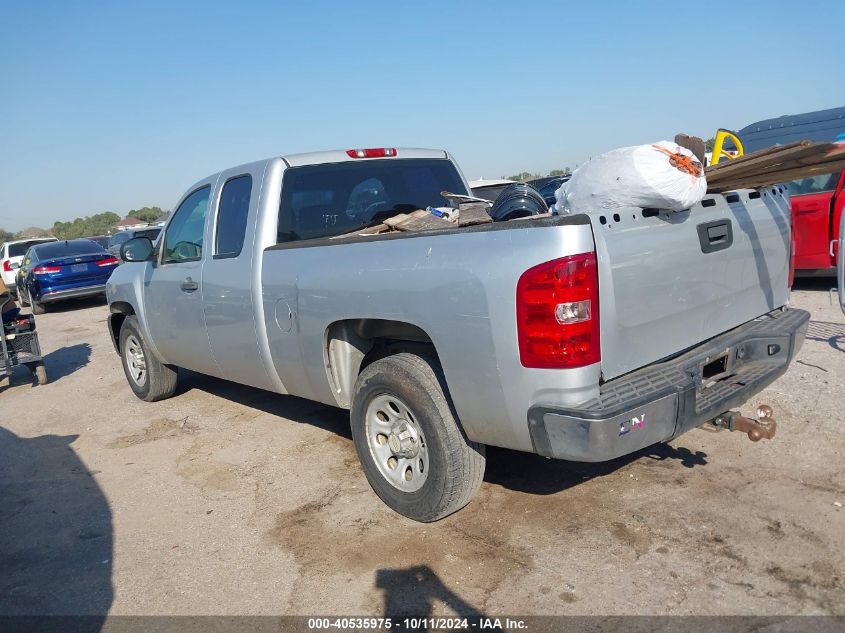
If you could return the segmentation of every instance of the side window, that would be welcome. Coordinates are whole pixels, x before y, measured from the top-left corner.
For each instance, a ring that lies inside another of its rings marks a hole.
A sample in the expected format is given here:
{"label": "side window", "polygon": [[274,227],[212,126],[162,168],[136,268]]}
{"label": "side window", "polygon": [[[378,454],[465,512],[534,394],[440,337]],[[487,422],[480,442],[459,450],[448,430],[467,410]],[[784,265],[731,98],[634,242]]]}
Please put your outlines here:
{"label": "side window", "polygon": [[174,263],[199,260],[202,256],[204,226],[210,192],[210,186],[205,186],[195,191],[188,196],[177,209],[167,229],[164,242],[163,263]]}
{"label": "side window", "polygon": [[218,209],[214,257],[235,257],[240,254],[244,242],[252,185],[252,179],[249,174],[229,179],[224,185],[221,194]]}
{"label": "side window", "polygon": [[787,183],[787,187],[791,196],[821,193],[835,190],[839,177],[839,171],[838,173],[817,175],[793,181]]}

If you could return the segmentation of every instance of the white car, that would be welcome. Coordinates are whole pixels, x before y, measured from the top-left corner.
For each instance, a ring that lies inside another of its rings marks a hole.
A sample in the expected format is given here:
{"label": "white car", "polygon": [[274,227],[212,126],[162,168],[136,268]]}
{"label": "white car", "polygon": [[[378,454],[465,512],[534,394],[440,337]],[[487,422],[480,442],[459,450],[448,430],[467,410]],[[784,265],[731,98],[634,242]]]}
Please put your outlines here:
{"label": "white car", "polygon": [[12,293],[16,294],[16,271],[13,267],[14,264],[20,265],[24,255],[29,248],[34,245],[46,242],[57,241],[56,237],[47,237],[43,238],[33,238],[4,242],[0,248],[0,271],[3,281],[6,286]]}

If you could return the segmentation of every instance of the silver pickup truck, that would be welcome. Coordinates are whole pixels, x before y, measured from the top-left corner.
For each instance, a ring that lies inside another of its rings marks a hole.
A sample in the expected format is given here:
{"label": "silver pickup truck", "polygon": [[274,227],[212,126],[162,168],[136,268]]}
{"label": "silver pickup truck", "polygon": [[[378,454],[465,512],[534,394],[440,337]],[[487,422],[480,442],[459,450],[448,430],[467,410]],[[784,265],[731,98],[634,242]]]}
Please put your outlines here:
{"label": "silver pickup truck", "polygon": [[121,247],[125,261],[108,280],[109,328],[132,391],[147,402],[172,396],[180,367],[280,394],[291,394],[350,410],[351,431],[362,467],[374,491],[395,511],[419,521],[435,521],[467,505],[483,479],[486,444],[575,461],[609,460],[670,439],[710,421],[745,431],[756,422],[731,411],[783,374],[804,340],[809,314],[789,307],[790,208],[783,187],[710,195],[686,212],[631,208],[610,214],[545,216],[416,232],[364,234],[362,229],[399,212],[445,205],[441,191],[468,194],[466,181],[446,151],[401,148],[318,152],[277,157],[221,171],[195,183],[181,199],[157,243],[137,237]]}

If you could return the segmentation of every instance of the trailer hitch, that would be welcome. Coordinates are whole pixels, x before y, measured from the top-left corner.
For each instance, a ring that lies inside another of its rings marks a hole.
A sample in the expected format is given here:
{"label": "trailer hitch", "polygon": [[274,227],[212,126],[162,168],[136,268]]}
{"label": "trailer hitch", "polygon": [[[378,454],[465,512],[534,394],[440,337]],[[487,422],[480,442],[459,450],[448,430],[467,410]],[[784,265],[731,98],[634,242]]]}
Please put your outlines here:
{"label": "trailer hitch", "polygon": [[717,416],[711,423],[717,427],[745,433],[751,441],[756,442],[762,439],[772,439],[776,434],[777,424],[773,416],[773,411],[770,406],[764,404],[757,407],[757,415],[759,419],[748,418],[737,412],[729,411]]}

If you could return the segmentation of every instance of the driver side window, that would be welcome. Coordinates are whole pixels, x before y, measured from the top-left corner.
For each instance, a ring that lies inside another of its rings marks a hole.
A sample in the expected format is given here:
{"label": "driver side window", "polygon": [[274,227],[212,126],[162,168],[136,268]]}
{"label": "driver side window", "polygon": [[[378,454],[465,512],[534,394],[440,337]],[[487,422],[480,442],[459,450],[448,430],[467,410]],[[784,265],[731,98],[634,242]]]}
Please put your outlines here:
{"label": "driver side window", "polygon": [[199,260],[202,256],[202,252],[205,220],[210,192],[210,186],[205,186],[190,194],[177,209],[166,231],[164,243],[163,263],[173,263]]}

